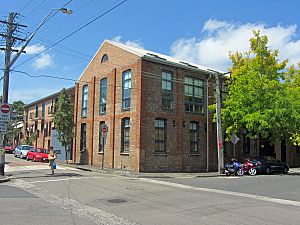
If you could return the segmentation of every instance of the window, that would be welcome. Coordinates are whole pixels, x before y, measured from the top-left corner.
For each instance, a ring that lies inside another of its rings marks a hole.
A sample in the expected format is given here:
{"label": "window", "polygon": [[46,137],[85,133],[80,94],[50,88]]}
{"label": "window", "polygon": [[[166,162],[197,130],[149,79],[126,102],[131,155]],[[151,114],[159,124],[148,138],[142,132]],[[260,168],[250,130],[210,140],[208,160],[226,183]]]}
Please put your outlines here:
{"label": "window", "polygon": [[88,101],[88,85],[84,85],[82,89],[82,117],[87,117]]}
{"label": "window", "polygon": [[123,72],[122,77],[122,109],[127,110],[131,109],[130,108],[130,98],[131,90],[130,92],[131,86],[131,70],[126,70],[128,71]]}
{"label": "window", "polygon": [[164,119],[155,119],[155,152],[158,153],[165,153],[166,151],[166,120]]}
{"label": "window", "polygon": [[80,144],[80,151],[85,151],[86,149],[86,124],[84,123],[82,124],[81,125],[81,129]]}
{"label": "window", "polygon": [[99,148],[98,152],[103,152],[103,143],[102,132],[101,125],[106,123],[104,122],[106,121],[100,121],[99,126]]}
{"label": "window", "polygon": [[193,153],[199,153],[199,123],[197,122],[190,122],[189,128],[190,132],[190,152]]}
{"label": "window", "polygon": [[107,89],[107,79],[105,78],[100,81],[100,114],[105,114],[106,112],[106,105]]}
{"label": "window", "polygon": [[43,101],[42,106],[42,118],[46,117],[45,116],[45,103]]}
{"label": "window", "polygon": [[45,132],[44,131],[44,124],[45,122],[43,118],[41,121],[41,133]]}
{"label": "window", "polygon": [[163,71],[162,74],[162,109],[172,109],[173,107],[173,85],[172,78],[173,74],[171,72]]}
{"label": "window", "polygon": [[52,126],[52,122],[50,120],[49,125],[49,136],[51,136]]}
{"label": "window", "polygon": [[203,94],[204,96],[203,80],[202,80],[195,78],[189,77],[185,77],[185,87],[184,91],[185,97],[185,111],[188,112],[199,113],[203,113],[204,107]]}
{"label": "window", "polygon": [[106,61],[108,60],[108,56],[109,55],[105,54],[102,56],[101,63],[107,62]]}
{"label": "window", "polygon": [[130,118],[123,118],[122,121],[122,127],[121,129],[122,135],[121,152],[127,152],[129,151],[130,135]]}
{"label": "window", "polygon": [[39,114],[38,116],[38,105],[36,105],[36,107],[35,118],[38,118]]}

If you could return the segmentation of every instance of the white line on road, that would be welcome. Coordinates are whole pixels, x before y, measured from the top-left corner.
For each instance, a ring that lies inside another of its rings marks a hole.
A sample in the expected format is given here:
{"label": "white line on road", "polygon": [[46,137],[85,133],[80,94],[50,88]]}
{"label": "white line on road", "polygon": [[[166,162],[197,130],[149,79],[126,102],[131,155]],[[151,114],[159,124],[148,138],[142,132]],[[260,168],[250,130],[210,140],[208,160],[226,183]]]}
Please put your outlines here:
{"label": "white line on road", "polygon": [[242,197],[258,200],[269,202],[277,203],[287,205],[296,206],[300,207],[300,202],[298,201],[289,200],[276,198],[251,194],[235,192],[208,188],[199,187],[195,187],[187,185],[163,181],[154,180],[146,178],[140,178],[140,180],[147,182],[164,185],[167,186],[178,188],[193,190],[198,191],[203,191],[213,193],[229,195],[233,196]]}
{"label": "white line on road", "polygon": [[103,210],[90,206],[76,200],[68,198],[64,198],[63,196],[53,194],[35,185],[20,179],[18,179],[8,185],[20,188],[48,202],[72,213],[93,223],[101,225],[135,225],[137,224],[126,219],[107,212]]}
{"label": "white line on road", "polygon": [[88,179],[102,178],[100,177],[71,177],[73,178],[67,178],[57,179],[45,180],[39,181],[35,181],[29,182],[32,184],[37,183],[41,183],[56,182],[64,181],[73,180]]}

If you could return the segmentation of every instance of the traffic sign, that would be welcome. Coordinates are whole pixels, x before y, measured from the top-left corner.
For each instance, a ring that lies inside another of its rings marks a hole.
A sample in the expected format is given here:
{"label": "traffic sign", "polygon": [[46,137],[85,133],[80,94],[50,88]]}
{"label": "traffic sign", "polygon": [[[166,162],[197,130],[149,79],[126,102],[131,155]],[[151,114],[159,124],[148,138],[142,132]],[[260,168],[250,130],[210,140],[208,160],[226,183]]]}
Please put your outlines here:
{"label": "traffic sign", "polygon": [[8,104],[4,103],[0,103],[0,122],[9,122],[11,118],[11,106]]}
{"label": "traffic sign", "polygon": [[7,130],[7,123],[3,122],[0,122],[0,132],[6,132]]}
{"label": "traffic sign", "polygon": [[108,127],[106,124],[101,124],[100,129],[101,131],[101,135],[104,139],[105,138],[107,137]]}
{"label": "traffic sign", "polygon": [[230,139],[231,142],[235,145],[240,139],[234,134],[233,134]]}

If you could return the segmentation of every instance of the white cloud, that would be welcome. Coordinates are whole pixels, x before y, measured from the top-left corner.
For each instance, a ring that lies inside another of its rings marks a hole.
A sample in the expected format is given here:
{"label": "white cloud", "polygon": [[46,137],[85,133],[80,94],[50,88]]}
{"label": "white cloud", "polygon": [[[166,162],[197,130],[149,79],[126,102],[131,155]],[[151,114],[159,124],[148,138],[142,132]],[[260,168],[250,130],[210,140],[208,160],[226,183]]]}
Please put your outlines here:
{"label": "white cloud", "polygon": [[28,46],[25,48],[26,54],[30,55],[38,53],[44,50],[45,50],[45,46],[40,44],[34,44],[36,45],[32,45]]}
{"label": "white cloud", "polygon": [[141,43],[140,40],[128,40],[124,42],[125,41],[121,41],[122,37],[123,36],[117,36],[113,38],[112,41],[113,41],[124,44],[134,47],[139,48],[145,49],[144,48]]}
{"label": "white cloud", "polygon": [[34,68],[34,69],[38,70],[47,68],[54,65],[54,63],[53,56],[52,56],[49,54],[40,54],[42,55],[38,57],[32,64],[32,65]]}
{"label": "white cloud", "polygon": [[58,91],[56,90],[45,88],[26,88],[28,89],[20,90],[21,89],[13,90],[15,89],[10,90],[9,97],[9,101],[12,102],[16,101],[21,100],[26,104],[30,103],[43,97],[46,96],[50,95]]}
{"label": "white cloud", "polygon": [[279,58],[282,60],[289,59],[289,64],[295,64],[300,61],[300,38],[296,39],[297,25],[284,26],[280,25],[269,27],[262,23],[253,24],[249,23],[245,24],[240,24],[232,22],[211,19],[206,21],[202,29],[202,39],[195,37],[178,39],[171,45],[170,54],[176,58],[192,62],[213,68],[225,70],[229,67],[231,63],[228,56],[228,53],[237,51],[244,52],[249,50],[249,40],[253,35],[253,30],[260,30],[262,35],[267,35],[269,39],[269,47],[274,50],[275,49],[279,49]]}

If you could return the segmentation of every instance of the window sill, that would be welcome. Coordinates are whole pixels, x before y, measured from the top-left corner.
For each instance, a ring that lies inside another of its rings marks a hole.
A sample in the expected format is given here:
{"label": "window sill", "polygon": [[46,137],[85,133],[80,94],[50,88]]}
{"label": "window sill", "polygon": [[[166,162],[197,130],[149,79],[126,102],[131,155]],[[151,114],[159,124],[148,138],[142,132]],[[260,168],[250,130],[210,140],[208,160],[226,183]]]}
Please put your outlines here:
{"label": "window sill", "polygon": [[125,108],[127,109],[122,108],[122,111],[130,111],[130,108]]}
{"label": "window sill", "polygon": [[205,115],[205,113],[199,112],[193,112],[185,111],[185,113],[190,114],[201,115]]}
{"label": "window sill", "polygon": [[104,151],[101,151],[97,153],[100,155],[104,155]]}
{"label": "window sill", "polygon": [[165,152],[155,152],[155,154],[154,152],[155,156],[167,156],[167,153]]}
{"label": "window sill", "polygon": [[190,156],[200,156],[200,153],[190,153]]}
{"label": "window sill", "polygon": [[121,152],[120,155],[129,156],[129,152]]}

